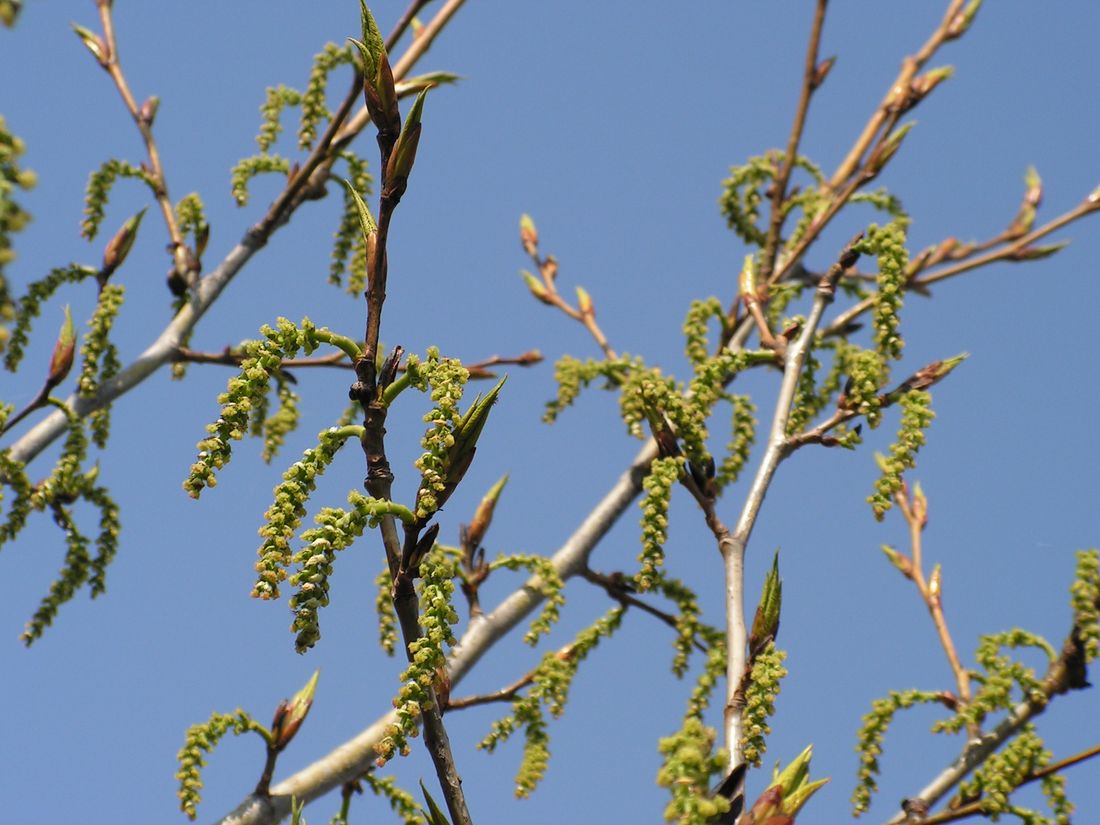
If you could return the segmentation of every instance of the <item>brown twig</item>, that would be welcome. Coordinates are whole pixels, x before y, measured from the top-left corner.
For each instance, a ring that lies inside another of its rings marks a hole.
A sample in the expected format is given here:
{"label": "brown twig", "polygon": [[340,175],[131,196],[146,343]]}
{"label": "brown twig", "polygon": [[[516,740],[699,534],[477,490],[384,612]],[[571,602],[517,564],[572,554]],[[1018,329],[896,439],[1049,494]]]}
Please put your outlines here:
{"label": "brown twig", "polygon": [[[926,578],[923,568],[922,547],[922,534],[927,522],[927,501],[919,488],[909,495],[908,484],[894,496],[899,508],[908,526],[911,550],[905,572],[908,578],[913,581],[932,618],[938,636],[955,678],[960,708],[969,704],[972,699],[970,673],[962,664],[948,627],[942,604],[942,582],[939,565],[934,568],[931,578]],[[981,735],[980,725],[974,723],[968,727],[968,733],[973,738]]]}
{"label": "brown twig", "polygon": [[[914,277],[907,289],[919,288],[926,290],[932,284],[995,262],[1016,260],[1039,240],[1076,220],[1100,210],[1100,199],[1089,196],[1076,206],[1036,229],[1012,240],[999,249],[994,249],[976,257],[967,257],[952,264],[925,274]],[[831,336],[841,333],[858,317],[873,308],[873,297],[868,297],[853,305],[836,316],[822,331],[822,335]]]}
{"label": "brown twig", "polygon": [[168,194],[167,182],[157,146],[152,131],[152,113],[145,113],[135,100],[118,60],[118,51],[112,15],[112,4],[108,2],[97,2],[107,52],[101,64],[113,81],[129,114],[140,132],[148,158],[148,173],[154,185],[155,198],[160,209],[170,240],[169,250],[172,255],[174,275],[182,285],[191,286],[198,275],[196,259],[185,243],[177,221],[174,208]]}
{"label": "brown twig", "polygon": [[871,116],[857,140],[830,180],[829,187],[834,190],[840,187],[854,175],[858,178],[857,170],[865,153],[882,129],[879,144],[885,135],[889,133],[889,126],[883,131],[883,126],[896,119],[901,97],[907,95],[917,72],[931,59],[942,44],[950,37],[951,28],[963,6],[965,0],[951,0],[943,19],[917,53],[904,59],[898,75],[891,85],[879,106]]}
{"label": "brown twig", "polygon": [[[1092,758],[1100,754],[1100,744],[1058,761],[1033,772],[1020,783],[1019,787],[1037,781]],[[938,813],[920,821],[920,825],[940,825],[983,813],[981,800],[975,801]]]}
{"label": "brown twig", "polygon": [[[634,595],[628,584],[628,580],[620,573],[602,574],[585,566],[579,574],[584,579],[604,589],[607,594],[625,608],[634,607],[652,616],[675,630],[678,626],[678,620],[676,616],[653,606]],[[692,644],[701,652],[707,652],[707,647],[700,641],[696,639]]]}
{"label": "brown twig", "polygon": [[527,273],[528,285],[533,295],[544,304],[555,307],[585,327],[608,359],[613,359],[617,356],[595,319],[595,310],[590,295],[581,287],[576,287],[578,303],[575,308],[561,296],[556,287],[555,283],[558,270],[558,261],[554,255],[541,256],[538,247],[538,231],[528,217],[524,215],[520,229],[520,239],[525,251],[538,271],[541,282]]}
{"label": "brown twig", "polygon": [[823,79],[819,75],[818,56],[822,30],[826,11],[827,0],[818,0],[808,42],[800,96],[788,139],[786,151],[781,162],[777,176],[772,186],[771,213],[761,260],[760,277],[763,282],[768,282],[774,266],[780,235],[786,214],[782,208],[787,196],[787,191],[812,95]]}

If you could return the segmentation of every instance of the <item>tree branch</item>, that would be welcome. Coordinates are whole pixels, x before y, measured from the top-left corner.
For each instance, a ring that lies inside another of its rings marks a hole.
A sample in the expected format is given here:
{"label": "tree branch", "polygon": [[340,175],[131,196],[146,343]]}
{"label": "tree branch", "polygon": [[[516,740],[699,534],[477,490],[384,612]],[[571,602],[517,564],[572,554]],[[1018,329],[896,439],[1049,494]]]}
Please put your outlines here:
{"label": "tree branch", "polygon": [[[274,786],[269,799],[250,795],[231,813],[219,821],[220,825],[271,825],[289,814],[291,797],[308,803],[372,768],[376,754],[374,747],[385,735],[387,728],[396,723],[396,713],[390,711],[357,735],[312,764]],[[636,456],[629,469],[620,476],[608,492],[550,559],[562,580],[582,573],[593,549],[640,492],[642,482],[656,453],[655,443],[650,442]],[[474,617],[448,658],[447,677],[452,686],[456,685],[494,644],[518,625],[539,606],[545,597],[533,577],[489,613]]]}

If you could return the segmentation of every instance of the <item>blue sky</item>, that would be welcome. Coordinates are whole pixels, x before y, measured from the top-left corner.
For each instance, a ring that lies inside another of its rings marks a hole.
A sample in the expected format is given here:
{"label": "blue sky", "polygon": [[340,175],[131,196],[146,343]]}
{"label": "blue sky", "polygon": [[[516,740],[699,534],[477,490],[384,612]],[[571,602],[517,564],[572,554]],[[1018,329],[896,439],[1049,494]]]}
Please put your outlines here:
{"label": "blue sky", "polygon": [[[554,395],[552,359],[599,354],[580,327],[532,300],[516,272],[527,264],[515,238],[519,214],[529,211],[561,264],[560,285],[586,287],[613,347],[685,375],[680,322],[693,297],[731,297],[744,248],[725,227],[716,203],[728,167],[787,141],[812,4],[603,2],[515,3],[469,0],[418,68],[458,72],[464,81],[429,94],[415,173],[394,222],[383,338],[415,353],[432,344],[467,360],[540,348],[547,362],[512,374],[467,479],[442,518],[442,537],[452,543],[484,490],[505,471],[512,475],[486,544],[490,552],[553,552],[627,465],[638,445],[624,434],[614,395],[591,392],[551,428],[539,422],[543,403]],[[300,658],[293,651],[287,606],[249,600],[256,532],[280,474],[345,407],[346,374],[300,372],[303,425],[269,467],[255,442],[242,443],[216,489],[191,502],[180,487],[229,371],[196,365],[181,384],[160,373],[115,405],[115,433],[100,472],[122,506],[123,544],[101,600],[79,594],[29,652],[16,639],[62,561],[61,535],[43,515],[0,558],[7,594],[0,607],[0,655],[8,741],[0,756],[7,819],[26,824],[184,821],[175,801],[175,756],[188,725],[240,705],[263,720],[319,666],[322,678],[310,720],[280,763],[277,779],[327,752],[388,709],[400,666],[376,650],[372,608],[379,549],[367,541],[341,556],[319,646]],[[1095,215],[1057,235],[1074,243],[1045,262],[995,265],[906,301],[907,348],[897,375],[964,350],[972,357],[933,393],[937,416],[916,473],[932,503],[925,558],[943,563],[945,610],[964,657],[981,634],[1021,626],[1062,643],[1075,550],[1097,544],[1100,373],[1094,338],[1100,236]],[[787,760],[813,742],[815,775],[833,778],[798,822],[831,824],[847,816],[858,718],[888,689],[951,687],[951,675],[917,594],[878,553],[882,542],[905,546],[905,527],[895,513],[878,525],[864,502],[897,419],[892,417],[857,453],[804,450],[781,468],[749,547],[748,591],[755,594],[774,547],[781,546],[788,669],[766,760]],[[1030,163],[1045,183],[1040,222],[1072,207],[1099,183],[1095,4],[987,4],[971,33],[939,55],[957,73],[913,114],[918,124],[882,180],[913,215],[912,248],[950,236],[984,240],[1014,216]],[[358,32],[357,3],[116,3],[121,59],[137,98],[161,97],[156,132],[173,198],[201,192],[213,228],[205,263],[218,262],[278,192],[276,179],[256,181],[250,206],[238,210],[229,196],[229,168],[253,152],[265,87],[304,86],[313,53]],[[676,730],[691,684],[668,675],[672,636],[662,624],[637,614],[581,668],[566,715],[552,725],[550,773],[532,800],[512,799],[518,745],[487,755],[472,748],[504,706],[464,711],[446,718],[477,823],[657,822],[666,794],[654,784],[657,738]],[[68,28],[71,20],[96,28],[94,4],[29,2],[15,31],[0,31],[0,112],[26,145],[40,184],[24,201],[36,219],[17,240],[16,288],[71,260],[97,264],[103,243],[78,237],[86,175],[110,156],[139,162],[143,148],[111,85]],[[199,326],[192,345],[211,351],[242,341],[281,314],[358,334],[363,304],[324,284],[339,198],[308,204],[252,261]],[[828,170],[835,167],[896,74],[900,57],[918,47],[938,20],[941,3],[858,3],[831,7],[821,53],[840,57],[812,106],[802,150]],[[148,345],[170,317],[163,228],[151,213],[119,278],[128,288],[116,339],[127,362]],[[916,711],[888,737],[875,823],[940,770],[963,743],[926,733],[935,716]],[[709,620],[721,624],[720,563],[693,502],[676,495],[668,546],[670,571],[697,587]],[[228,741],[211,757],[200,821],[216,821],[254,785],[263,763],[258,738]],[[1087,691],[1058,699],[1038,724],[1057,759],[1097,744],[1098,700]],[[32,397],[65,301],[86,319],[92,290],[71,288],[46,308],[23,374],[0,381],[0,398],[18,405]],[[457,692],[491,691],[517,678],[539,658],[515,636],[492,651]],[[611,606],[601,591],[571,581],[568,605],[550,643],[558,647]],[[419,412],[389,421],[399,495],[415,490]],[[639,533],[634,506],[595,552],[594,568],[631,570]],[[1066,773],[1080,823],[1100,819],[1097,762]],[[314,502],[337,505],[361,482],[362,462],[349,450],[327,476]],[[807,265],[823,268],[870,213],[853,209],[809,254]],[[105,227],[114,227],[146,203],[138,184],[122,181],[112,197]],[[433,771],[420,746],[393,767],[406,788]],[[765,419],[778,382],[771,375],[748,382]],[[486,586],[481,601],[492,606],[520,581],[500,572]],[[386,821],[378,800],[356,800],[351,821]],[[719,512],[734,522],[745,482],[724,497]],[[374,8],[384,31],[404,5],[382,1]],[[308,809],[310,822],[325,822],[338,804],[333,797]]]}

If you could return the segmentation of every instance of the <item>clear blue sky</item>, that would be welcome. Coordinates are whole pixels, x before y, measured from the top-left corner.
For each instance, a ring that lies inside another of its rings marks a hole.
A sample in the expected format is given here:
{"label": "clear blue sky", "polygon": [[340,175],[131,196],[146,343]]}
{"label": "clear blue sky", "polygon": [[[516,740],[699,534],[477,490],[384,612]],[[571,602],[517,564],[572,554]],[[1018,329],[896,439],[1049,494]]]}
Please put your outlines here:
{"label": "clear blue sky", "polygon": [[[580,327],[531,300],[516,273],[526,263],[515,237],[519,213],[530,212],[561,265],[560,284],[586,286],[613,346],[684,374],[680,323],[691,298],[731,295],[744,248],[724,226],[716,202],[727,167],[785,142],[796,94],[811,3],[510,2],[470,0],[419,67],[457,72],[466,79],[429,95],[415,174],[394,223],[383,338],[417,352],[432,344],[467,360],[539,348],[549,357],[598,354]],[[122,505],[123,546],[99,601],[81,592],[31,651],[16,640],[63,559],[61,535],[43,515],[1,557],[0,660],[6,743],[0,751],[4,820],[23,825],[178,822],[174,759],[188,725],[240,705],[266,723],[274,706],[321,667],[316,705],[276,778],[325,753],[388,709],[400,665],[376,651],[371,581],[381,562],[370,544],[341,555],[320,644],[302,658],[293,653],[287,606],[249,600],[257,528],[281,472],[345,406],[346,375],[300,373],[303,424],[271,467],[261,464],[257,442],[241,444],[217,489],[192,502],[179,487],[229,371],[195,366],[184,384],[159,374],[116,406],[113,445],[102,458],[102,477]],[[907,354],[898,374],[966,349],[973,357],[933,393],[938,414],[916,472],[932,502],[925,555],[944,564],[946,615],[965,655],[979,634],[1021,625],[1059,644],[1068,628],[1073,551],[1097,543],[1100,374],[1095,341],[1099,217],[1063,232],[1074,244],[1047,262],[998,265],[907,300]],[[773,548],[781,546],[785,589],[782,637],[789,665],[766,760],[787,760],[813,742],[815,775],[834,778],[798,821],[810,825],[842,821],[855,776],[854,732],[872,700],[891,689],[951,687],[950,674],[917,594],[880,556],[881,542],[905,546],[905,527],[896,515],[877,525],[864,502],[896,418],[856,453],[805,450],[782,467],[750,546],[748,590],[754,594]],[[919,123],[883,180],[911,211],[914,249],[951,235],[980,240],[998,232],[1016,212],[1026,166],[1036,164],[1046,186],[1040,221],[1070,208],[1098,184],[1097,6],[1081,1],[1054,4],[988,3],[971,34],[940,55],[958,71],[914,116]],[[218,261],[277,192],[275,179],[255,183],[251,205],[237,210],[229,196],[229,167],[256,151],[257,109],[269,84],[304,86],[313,53],[358,31],[356,2],[116,3],[121,59],[137,97],[161,96],[156,130],[173,198],[200,191],[213,228],[206,264]],[[657,738],[676,730],[691,685],[669,676],[670,631],[642,615],[630,615],[623,631],[582,666],[565,716],[553,725],[549,776],[530,801],[511,798],[519,742],[491,756],[472,749],[503,705],[447,716],[472,811],[478,825],[657,822],[667,795],[655,785]],[[70,260],[98,264],[103,247],[77,235],[87,174],[110,156],[139,162],[143,148],[111,85],[68,28],[71,20],[97,28],[94,3],[28,1],[17,29],[0,32],[0,111],[25,142],[40,185],[24,202],[36,219],[16,243],[15,288]],[[592,393],[551,428],[539,423],[542,403],[554,394],[551,362],[512,374],[467,481],[444,513],[442,538],[452,541],[484,489],[506,470],[513,474],[486,545],[494,552],[553,552],[623,469],[638,446],[624,435],[613,396]],[[194,347],[218,351],[283,314],[357,334],[363,306],[324,283],[339,198],[307,205],[248,266],[196,331]],[[921,45],[946,3],[853,2],[831,8],[821,52],[840,59],[812,107],[803,151],[833,169],[896,74],[900,57]],[[152,212],[120,277],[128,291],[117,334],[125,361],[142,351],[169,319],[163,229]],[[886,740],[881,794],[867,821],[880,822],[941,769],[963,743],[926,733],[934,717],[916,711]],[[693,503],[678,494],[668,546],[670,570],[697,586],[711,622],[721,623],[720,563]],[[221,817],[254,785],[263,763],[259,739],[228,740],[209,761],[201,822]],[[1092,691],[1060,698],[1038,726],[1058,759],[1097,743],[1100,708]],[[24,376],[3,378],[0,397],[19,406],[34,393],[64,301],[86,319],[91,289],[70,289],[46,309]],[[538,660],[516,637],[493,651],[456,693],[490,691],[517,678]],[[634,506],[593,556],[596,569],[630,569],[638,544]],[[605,596],[574,581],[554,646],[608,609]],[[1068,771],[1080,823],[1100,820],[1100,762]],[[412,495],[418,421],[390,426],[399,491]],[[337,506],[363,475],[352,451],[328,475],[314,501]],[[809,255],[810,267],[824,266],[869,213],[854,212]],[[139,185],[122,181],[112,198],[105,227],[115,227],[145,203]],[[393,765],[406,788],[433,772],[421,746]],[[362,797],[352,807],[352,822],[386,821],[380,801]],[[497,573],[482,596],[490,607],[519,581]],[[308,809],[310,823],[326,822],[338,803],[333,797]],[[387,0],[375,8],[384,31],[404,6]],[[745,489],[731,489],[720,511],[732,523]],[[752,384],[766,417],[775,380]]]}

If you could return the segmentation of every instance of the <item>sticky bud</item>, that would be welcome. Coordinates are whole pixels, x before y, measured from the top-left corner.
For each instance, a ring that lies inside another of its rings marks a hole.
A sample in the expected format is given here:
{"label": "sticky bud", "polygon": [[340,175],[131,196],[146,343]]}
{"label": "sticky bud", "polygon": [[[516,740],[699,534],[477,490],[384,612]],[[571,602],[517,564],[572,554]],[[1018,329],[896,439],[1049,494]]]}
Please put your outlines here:
{"label": "sticky bud", "polygon": [[536,278],[533,274],[526,270],[522,270],[521,274],[525,281],[529,289],[536,299],[548,305],[554,305],[554,302],[549,292],[543,283]]}
{"label": "sticky bud", "polygon": [[467,529],[466,541],[473,547],[479,547],[491,523],[496,504],[504,487],[509,479],[509,475],[505,474],[493,485],[481,500]]}
{"label": "sticky bud", "polygon": [[136,239],[138,230],[147,209],[143,209],[127,220],[105,247],[102,269],[98,277],[101,284],[122,265],[129,253]]}
{"label": "sticky bud", "polygon": [[583,287],[577,286],[576,292],[578,303],[578,307],[581,314],[590,318],[595,318],[594,306],[591,297]]}
{"label": "sticky bud", "polygon": [[62,382],[68,374],[72,366],[75,352],[75,331],[70,307],[66,305],[64,309],[65,317],[57,338],[51,359],[47,379],[47,386],[52,389]]}
{"label": "sticky bud", "polygon": [[1070,240],[1066,240],[1061,242],[1040,246],[1027,246],[1014,251],[1007,259],[1018,262],[1038,260],[1052,256],[1070,244]]}
{"label": "sticky bud", "polygon": [[152,96],[144,101],[139,111],[139,118],[148,126],[152,126],[159,108],[160,100],[158,96]]}
{"label": "sticky bud", "polygon": [[403,177],[407,178],[410,173],[414,162],[421,131],[421,124],[424,102],[428,88],[418,94],[406,118],[398,141],[393,151],[390,162],[391,168],[389,175],[393,177]]}
{"label": "sticky bud", "polygon": [[982,0],[971,0],[965,8],[956,14],[948,26],[946,40],[956,39],[966,33],[972,23],[974,18],[982,3]]}
{"label": "sticky bud", "polygon": [[773,641],[776,637],[779,629],[782,597],[782,581],[778,574],[778,548],[773,557],[773,565],[765,577],[761,597],[754,616],[749,641],[750,655],[755,655],[763,649],[769,641]]}
{"label": "sticky bud", "polygon": [[900,148],[903,141],[915,124],[915,120],[905,124],[893,132],[882,145],[880,150],[872,159],[867,170],[870,177],[877,175],[885,166]]}
{"label": "sticky bud", "polygon": [[912,566],[909,558],[889,545],[884,544],[879,545],[889,561],[904,575],[908,578],[912,578]]}
{"label": "sticky bud", "polygon": [[928,71],[920,75],[913,80],[910,87],[912,92],[910,106],[915,104],[921,99],[927,95],[938,85],[952,76],[954,72],[954,68],[950,66],[943,66]]}
{"label": "sticky bud", "polygon": [[912,512],[922,528],[927,524],[928,518],[928,504],[927,499],[919,482],[914,485],[912,497]]}
{"label": "sticky bud", "polygon": [[277,751],[283,750],[292,740],[303,723],[311,708],[319,676],[319,670],[317,670],[303,688],[289,701],[283,700],[276,709],[272,725],[272,747]]}
{"label": "sticky bud", "polygon": [[835,63],[837,58],[834,55],[818,63],[814,71],[814,75],[811,84],[811,88],[815,89],[820,86],[824,82]]}
{"label": "sticky bud", "polygon": [[536,226],[529,214],[523,213],[520,219],[520,237],[521,243],[525,251],[529,256],[533,257],[537,256],[538,238],[538,234]]}
{"label": "sticky bud", "polygon": [[102,67],[106,68],[109,60],[109,56],[107,47],[105,43],[100,37],[90,30],[77,24],[71,23],[73,30],[92,54]]}

